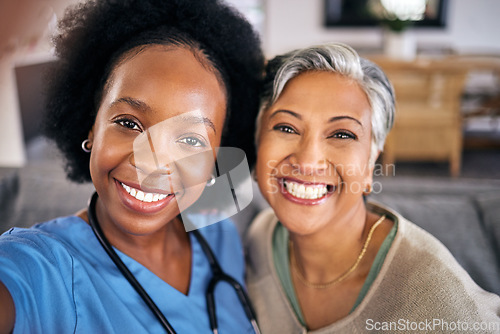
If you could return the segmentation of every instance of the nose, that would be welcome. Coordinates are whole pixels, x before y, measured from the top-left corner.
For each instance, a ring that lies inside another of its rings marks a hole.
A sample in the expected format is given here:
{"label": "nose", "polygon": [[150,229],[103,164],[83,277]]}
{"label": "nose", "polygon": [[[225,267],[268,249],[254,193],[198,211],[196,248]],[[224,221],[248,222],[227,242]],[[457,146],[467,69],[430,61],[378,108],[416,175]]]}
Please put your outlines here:
{"label": "nose", "polygon": [[162,175],[172,175],[173,171],[169,163],[160,164],[155,152],[146,152],[143,151],[139,152],[134,152],[130,157],[130,163],[141,173],[145,175],[161,174]]}
{"label": "nose", "polygon": [[173,181],[171,176],[172,172],[171,166],[158,156],[158,154],[155,150],[145,131],[144,134],[144,138],[139,137],[135,140],[133,152],[130,156],[129,160],[131,165],[135,167],[138,182],[143,189],[150,189],[156,192],[163,191],[174,193],[178,190]]}
{"label": "nose", "polygon": [[155,174],[161,174],[170,175],[172,172],[167,154],[163,149],[160,153],[155,147],[159,145],[154,145],[150,135],[146,130],[134,141],[133,152],[130,157],[130,163],[143,173],[148,175]]}
{"label": "nose", "polygon": [[324,143],[321,142],[320,139],[313,136],[308,136],[301,139],[299,144],[294,149],[289,158],[290,163],[294,169],[304,175],[314,175],[322,173],[327,169],[329,164],[325,152]]}

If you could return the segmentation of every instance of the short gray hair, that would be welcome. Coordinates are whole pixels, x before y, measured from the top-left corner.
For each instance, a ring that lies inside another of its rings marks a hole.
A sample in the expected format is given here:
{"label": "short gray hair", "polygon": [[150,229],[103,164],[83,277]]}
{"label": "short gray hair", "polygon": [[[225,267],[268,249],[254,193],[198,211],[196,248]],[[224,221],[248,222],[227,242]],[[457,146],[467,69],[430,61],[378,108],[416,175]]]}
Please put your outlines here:
{"label": "short gray hair", "polygon": [[269,107],[277,101],[288,81],[306,71],[322,71],[338,73],[353,80],[358,83],[367,96],[372,109],[371,123],[372,127],[372,143],[370,161],[374,165],[378,151],[382,151],[386,137],[393,125],[395,112],[395,100],[393,87],[382,70],[377,65],[366,59],[360,57],[350,46],[339,43],[330,43],[297,50],[275,57],[268,63],[261,97],[260,110],[257,118],[256,131],[256,140],[257,146],[261,125],[262,115]]}

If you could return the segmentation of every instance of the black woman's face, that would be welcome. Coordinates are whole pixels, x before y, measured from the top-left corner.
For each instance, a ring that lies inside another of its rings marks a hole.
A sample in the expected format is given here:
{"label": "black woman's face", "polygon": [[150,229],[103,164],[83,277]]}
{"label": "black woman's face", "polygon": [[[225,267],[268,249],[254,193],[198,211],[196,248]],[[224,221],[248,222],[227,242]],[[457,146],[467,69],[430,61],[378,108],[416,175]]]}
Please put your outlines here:
{"label": "black woman's face", "polygon": [[184,48],[153,46],[121,62],[113,71],[98,111],[95,123],[89,135],[92,145],[90,161],[90,173],[101,202],[101,224],[110,223],[123,232],[138,235],[147,235],[159,230],[179,214],[179,207],[186,208],[200,196],[213,168],[213,148],[219,146],[226,113],[226,92],[212,69],[194,56],[192,52]]}

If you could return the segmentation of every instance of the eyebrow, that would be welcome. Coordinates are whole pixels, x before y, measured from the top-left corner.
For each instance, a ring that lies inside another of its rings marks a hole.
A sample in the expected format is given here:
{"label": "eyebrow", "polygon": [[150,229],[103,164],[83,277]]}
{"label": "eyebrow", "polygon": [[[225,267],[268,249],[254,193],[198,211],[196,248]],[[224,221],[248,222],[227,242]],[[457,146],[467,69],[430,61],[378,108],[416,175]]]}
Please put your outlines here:
{"label": "eyebrow", "polygon": [[295,112],[288,110],[277,110],[270,115],[270,119],[277,115],[277,114],[282,113],[290,114],[290,115],[299,119],[302,120],[302,116],[299,114]]}
{"label": "eyebrow", "polygon": [[[297,119],[302,120],[302,116],[299,114],[295,112],[288,110],[277,110],[271,114],[270,119],[280,113],[285,113],[297,118]],[[350,116],[344,116],[336,116],[329,119],[328,118],[328,123],[334,122],[337,121],[344,119],[349,119],[354,121],[360,125],[362,126],[362,123],[357,119]]]}
{"label": "eyebrow", "polygon": [[112,107],[117,104],[123,103],[127,104],[133,108],[140,111],[146,112],[150,112],[153,110],[152,109],[149,105],[142,101],[134,98],[128,97],[123,97],[116,100],[111,103],[111,107]]}
{"label": "eyebrow", "polygon": [[[151,112],[152,108],[148,104],[141,100],[130,97],[123,97],[116,100],[111,103],[111,107],[118,104],[123,103],[127,104],[133,108],[142,112]],[[179,115],[173,117],[180,118],[181,122],[188,122],[192,124],[204,124],[211,128],[216,134],[217,132],[214,123],[210,119],[206,117],[198,116],[183,116]]]}
{"label": "eyebrow", "polygon": [[344,119],[349,119],[354,121],[360,125],[362,126],[362,123],[357,119],[353,117],[349,116],[336,116],[329,119],[328,122],[329,123]]}
{"label": "eyebrow", "polygon": [[216,129],[214,124],[209,118],[200,116],[184,116],[178,115],[180,116],[176,116],[176,118],[180,118],[181,122],[188,122],[192,124],[204,124],[211,128],[214,132],[215,133],[217,133]]}

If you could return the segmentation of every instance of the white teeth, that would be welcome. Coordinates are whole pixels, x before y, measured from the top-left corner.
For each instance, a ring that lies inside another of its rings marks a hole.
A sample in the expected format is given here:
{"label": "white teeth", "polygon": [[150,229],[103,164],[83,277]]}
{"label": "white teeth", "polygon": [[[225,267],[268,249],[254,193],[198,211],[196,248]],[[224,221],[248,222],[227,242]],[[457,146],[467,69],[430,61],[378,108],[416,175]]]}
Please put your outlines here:
{"label": "white teeth", "polygon": [[133,197],[140,201],[147,202],[155,202],[161,200],[162,200],[168,197],[168,195],[156,193],[146,193],[140,190],[133,188],[122,183],[120,183],[125,190]]}
{"label": "white teeth", "polygon": [[135,198],[141,201],[145,200],[144,199],[144,192],[143,192],[139,190],[138,190],[136,195]]}
{"label": "white teeth", "polygon": [[327,192],[327,185],[321,187],[315,186],[308,186],[301,184],[289,181],[284,181],[284,186],[285,184],[286,189],[292,196],[303,199],[315,199],[323,197]]}
{"label": "white teeth", "polygon": [[153,194],[151,193],[146,193],[144,199],[145,202],[152,202],[153,198]]}

